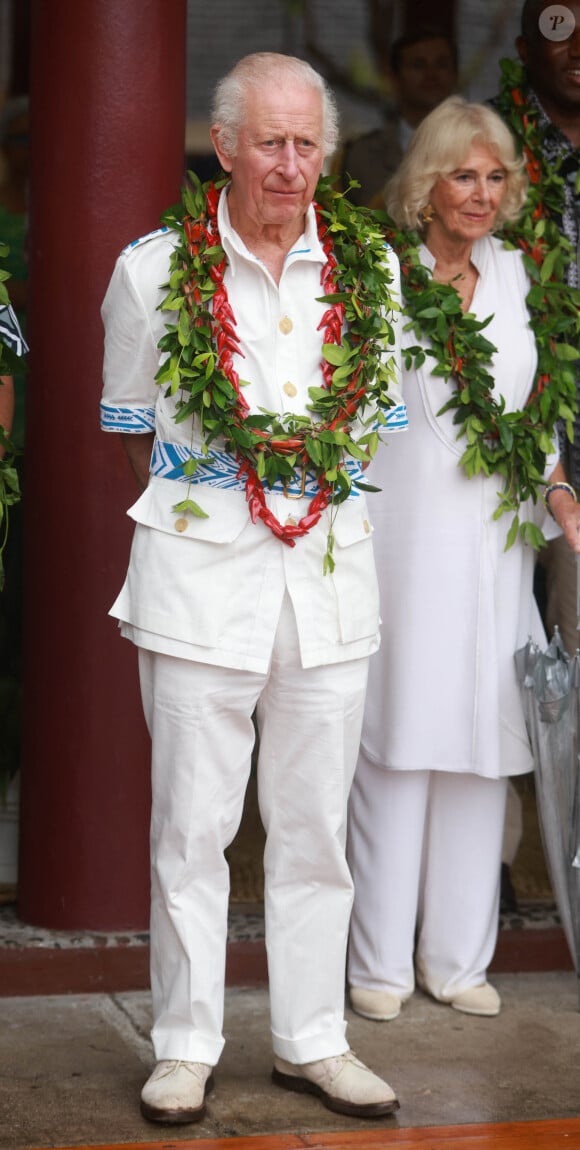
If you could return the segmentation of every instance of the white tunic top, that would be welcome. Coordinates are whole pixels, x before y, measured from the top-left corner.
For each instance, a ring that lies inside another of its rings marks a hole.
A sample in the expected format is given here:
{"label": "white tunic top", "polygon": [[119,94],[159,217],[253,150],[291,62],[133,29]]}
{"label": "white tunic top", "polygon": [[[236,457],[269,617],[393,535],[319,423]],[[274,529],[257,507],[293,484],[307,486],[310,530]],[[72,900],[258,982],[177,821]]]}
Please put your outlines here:
{"label": "white tunic top", "polygon": [[[208,518],[188,517],[186,530],[180,532],[173,506],[188,495],[187,485],[177,479],[152,476],[145,492],[129,512],[136,525],[127,579],[110,613],[121,621],[123,633],[139,645],[163,653],[224,666],[263,672],[267,671],[283,595],[287,589],[294,606],[304,667],[363,657],[377,649],[379,638],[378,591],[372,548],[372,528],[364,494],[358,494],[339,507],[334,524],[336,568],[334,574],[323,575],[323,561],[331,511],[292,548],[279,541],[261,521],[252,524],[243,490],[196,484],[189,495],[206,511]],[[317,328],[327,305],[316,300],[322,293],[320,274],[326,258],[319,242],[313,208],[308,211],[306,232],[287,256],[279,285],[230,227],[226,196],[222,192],[218,212],[220,231],[228,262],[224,280],[236,318],[243,354],[234,358],[241,379],[250,382],[243,392],[253,410],[306,412],[309,386],[321,386],[321,333]],[[155,430],[159,444],[200,447],[199,429],[189,421],[175,423],[176,399],[154,383],[160,360],[158,342],[172,316],[157,310],[164,295],[174,237],[162,231],[130,247],[119,258],[102,308],[106,332],[102,424],[105,430],[139,433]],[[267,504],[282,523],[306,515],[310,499],[288,500],[283,493],[269,493]],[[405,427],[407,414],[396,387],[394,427]],[[398,284],[398,264],[391,252],[390,263]]]}
{"label": "white tunic top", "polygon": [[[496,476],[467,478],[458,461],[468,443],[452,422],[454,411],[436,415],[449,397],[452,384],[429,374],[429,356],[422,368],[405,374],[405,392],[410,428],[403,440],[382,445],[367,475],[383,489],[374,512],[374,540],[381,591],[382,639],[380,652],[372,658],[362,743],[373,762],[395,769],[425,769],[475,773],[493,778],[533,769],[514,666],[514,653],[530,636],[544,638],[532,587],[535,552],[518,542],[506,553],[504,547],[512,516],[508,513],[494,521],[501,481]],[[506,251],[497,239],[487,237],[474,245],[472,260],[480,273],[471,309],[481,319],[494,315],[484,334],[499,350],[492,363],[496,393],[504,395],[508,410],[521,409],[530,393],[537,356],[524,300],[530,287],[519,253]],[[546,531],[546,513],[541,503],[526,509]],[[423,247],[421,261],[432,268],[433,256]],[[418,338],[410,332],[403,338],[415,346]],[[548,475],[557,462],[556,454],[548,462]]]}

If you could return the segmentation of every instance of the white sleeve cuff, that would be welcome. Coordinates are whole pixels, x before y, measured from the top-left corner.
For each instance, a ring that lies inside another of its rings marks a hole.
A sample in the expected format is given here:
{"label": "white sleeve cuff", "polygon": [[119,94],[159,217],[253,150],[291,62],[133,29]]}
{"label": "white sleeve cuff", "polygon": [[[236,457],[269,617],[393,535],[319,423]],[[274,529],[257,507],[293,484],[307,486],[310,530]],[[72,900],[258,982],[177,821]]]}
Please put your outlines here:
{"label": "white sleeve cuff", "polygon": [[100,407],[100,426],[103,431],[112,432],[119,432],[131,434],[142,434],[149,433],[155,430],[155,406],[136,405],[115,405],[101,400]]}

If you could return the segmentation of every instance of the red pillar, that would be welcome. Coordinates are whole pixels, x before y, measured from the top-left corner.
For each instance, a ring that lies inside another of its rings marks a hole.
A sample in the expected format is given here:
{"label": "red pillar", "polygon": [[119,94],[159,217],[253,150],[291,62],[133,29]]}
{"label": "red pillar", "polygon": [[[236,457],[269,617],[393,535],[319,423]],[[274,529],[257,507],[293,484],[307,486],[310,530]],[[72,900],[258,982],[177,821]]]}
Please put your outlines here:
{"label": "red pillar", "polygon": [[22,774],[19,913],[26,921],[58,929],[141,929],[148,920],[149,882],[148,862],[149,748],[139,702],[135,653],[107,614],[126,570],[131,531],[124,511],[137,495],[117,437],[101,434],[98,423],[103,339],[99,308],[117,255],[123,244],[157,226],[160,210],[177,199],[182,178],[184,144],[186,0],[32,0],[31,108],[32,114],[29,370],[24,508],[25,512],[24,731]]}

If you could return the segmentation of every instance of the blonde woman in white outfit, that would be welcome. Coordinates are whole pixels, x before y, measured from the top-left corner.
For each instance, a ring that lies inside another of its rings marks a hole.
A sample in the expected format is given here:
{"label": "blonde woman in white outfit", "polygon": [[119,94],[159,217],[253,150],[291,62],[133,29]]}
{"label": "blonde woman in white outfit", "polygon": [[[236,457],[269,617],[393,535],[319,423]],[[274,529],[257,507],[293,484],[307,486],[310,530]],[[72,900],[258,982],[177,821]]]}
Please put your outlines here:
{"label": "blonde woman in white outfit", "polygon": [[[350,803],[349,860],[355,885],[348,972],[352,1008],[377,1021],[394,1018],[417,984],[436,999],[468,1013],[494,1016],[500,1010],[500,997],[486,979],[497,938],[501,849],[508,776],[531,771],[532,763],[513,666],[513,653],[530,635],[543,635],[532,589],[534,550],[519,540],[504,550],[512,515],[494,516],[502,483],[497,474],[468,476],[458,462],[468,443],[453,421],[453,410],[440,414],[455,384],[431,373],[436,361],[428,354],[423,364],[404,373],[409,426],[405,442],[394,442],[376,456],[368,477],[383,490],[375,505],[375,550],[381,587],[383,627],[380,652],[372,658],[360,756]],[[527,182],[507,128],[491,110],[452,96],[423,121],[387,194],[387,207],[399,228],[421,228],[420,260],[436,282],[454,286],[461,300],[461,312],[492,318],[484,333],[497,350],[490,365],[494,397],[504,396],[508,412],[524,408],[532,389],[538,357],[525,300],[530,286],[520,251],[508,250],[490,232],[520,212]],[[546,461],[546,505],[576,551],[580,511],[555,455]],[[520,509],[520,519],[535,513],[538,523],[552,522],[542,502]],[[406,332],[407,346],[430,346],[417,329]]]}

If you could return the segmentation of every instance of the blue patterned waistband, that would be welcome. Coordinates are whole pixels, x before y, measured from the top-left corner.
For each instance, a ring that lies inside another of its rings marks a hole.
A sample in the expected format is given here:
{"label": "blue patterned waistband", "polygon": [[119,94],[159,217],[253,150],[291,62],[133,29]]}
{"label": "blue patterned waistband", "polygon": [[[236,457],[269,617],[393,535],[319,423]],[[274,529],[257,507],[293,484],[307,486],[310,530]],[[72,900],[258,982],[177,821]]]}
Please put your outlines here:
{"label": "blue patterned waistband", "polygon": [[[211,450],[207,456],[184,445],[161,441],[155,438],[150,465],[150,474],[156,477],[194,484],[205,484],[215,488],[245,491],[245,479],[238,476],[239,462],[228,452]],[[287,483],[278,480],[269,490],[295,498],[301,497],[312,498],[319,492],[320,487],[316,473],[309,470],[306,474],[304,489],[300,477],[294,478]],[[354,485],[363,478],[363,472],[359,462],[348,458],[345,465],[353,484],[349,497],[356,497],[360,494]],[[184,465],[192,458],[199,463],[196,472],[191,476],[184,474]]]}

